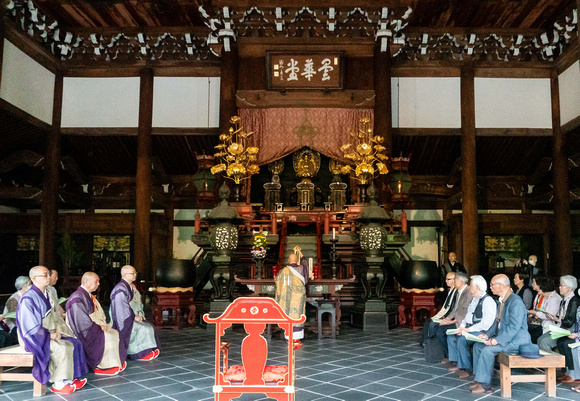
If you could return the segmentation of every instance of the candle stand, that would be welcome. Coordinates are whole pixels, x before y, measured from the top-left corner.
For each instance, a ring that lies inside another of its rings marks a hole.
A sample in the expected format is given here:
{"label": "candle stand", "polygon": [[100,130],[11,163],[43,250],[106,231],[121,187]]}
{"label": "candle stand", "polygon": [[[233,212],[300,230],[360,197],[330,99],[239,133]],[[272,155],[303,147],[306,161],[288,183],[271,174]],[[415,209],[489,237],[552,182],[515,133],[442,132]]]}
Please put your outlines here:
{"label": "candle stand", "polygon": [[333,237],[330,241],[332,244],[332,249],[330,253],[330,257],[332,262],[332,279],[335,280],[337,279],[337,269],[338,253],[336,250],[336,245],[339,239],[334,236]]}

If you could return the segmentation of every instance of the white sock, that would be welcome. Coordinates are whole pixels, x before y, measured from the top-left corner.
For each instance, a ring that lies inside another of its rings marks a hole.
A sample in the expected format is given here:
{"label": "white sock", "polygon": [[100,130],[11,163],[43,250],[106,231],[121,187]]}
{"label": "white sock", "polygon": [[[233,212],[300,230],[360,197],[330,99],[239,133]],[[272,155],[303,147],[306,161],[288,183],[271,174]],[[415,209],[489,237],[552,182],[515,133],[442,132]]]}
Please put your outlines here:
{"label": "white sock", "polygon": [[73,384],[71,380],[58,380],[54,382],[52,387],[53,387],[57,390],[59,390],[63,388],[65,386],[69,384]]}

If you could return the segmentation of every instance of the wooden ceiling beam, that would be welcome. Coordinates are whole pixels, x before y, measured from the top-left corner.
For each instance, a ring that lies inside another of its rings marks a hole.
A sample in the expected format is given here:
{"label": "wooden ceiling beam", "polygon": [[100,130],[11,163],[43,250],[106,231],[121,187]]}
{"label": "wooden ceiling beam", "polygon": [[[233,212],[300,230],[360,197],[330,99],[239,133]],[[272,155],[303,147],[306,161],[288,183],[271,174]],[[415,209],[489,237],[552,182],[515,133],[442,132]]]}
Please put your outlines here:
{"label": "wooden ceiling beam", "polygon": [[[552,137],[552,129],[532,128],[476,128],[476,136],[483,137],[505,137],[509,136],[514,137]],[[462,136],[461,128],[393,128],[392,131],[394,136]]]}
{"label": "wooden ceiling beam", "polygon": [[257,7],[258,9],[271,8],[275,8],[279,7],[284,8],[293,7],[291,8],[313,7],[333,7],[338,8],[355,7],[379,9],[383,7],[394,8],[413,7],[415,2],[414,0],[383,0],[379,2],[375,0],[319,0],[315,2],[311,0],[293,0],[291,3],[287,2],[282,3],[278,0],[237,0],[233,2],[230,0],[212,0],[212,4],[215,8],[232,7],[232,4],[235,4],[235,8],[246,7]]}
{"label": "wooden ceiling beam", "polygon": [[[120,128],[98,127],[68,127],[61,129],[61,135],[66,136],[137,136],[137,128]],[[157,136],[171,135],[186,136],[216,136],[220,133],[219,128],[199,128],[177,127],[173,128],[159,127],[154,127],[152,130],[152,135]]]}

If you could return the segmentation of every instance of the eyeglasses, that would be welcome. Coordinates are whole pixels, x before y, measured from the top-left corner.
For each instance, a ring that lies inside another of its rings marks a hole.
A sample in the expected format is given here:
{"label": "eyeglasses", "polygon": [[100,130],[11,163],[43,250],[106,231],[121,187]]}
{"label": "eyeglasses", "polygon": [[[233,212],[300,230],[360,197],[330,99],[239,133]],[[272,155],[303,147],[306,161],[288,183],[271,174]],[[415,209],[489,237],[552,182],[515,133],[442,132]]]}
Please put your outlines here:
{"label": "eyeglasses", "polygon": [[43,275],[36,275],[32,277],[36,278],[40,277],[47,278],[51,276],[49,274],[45,274]]}

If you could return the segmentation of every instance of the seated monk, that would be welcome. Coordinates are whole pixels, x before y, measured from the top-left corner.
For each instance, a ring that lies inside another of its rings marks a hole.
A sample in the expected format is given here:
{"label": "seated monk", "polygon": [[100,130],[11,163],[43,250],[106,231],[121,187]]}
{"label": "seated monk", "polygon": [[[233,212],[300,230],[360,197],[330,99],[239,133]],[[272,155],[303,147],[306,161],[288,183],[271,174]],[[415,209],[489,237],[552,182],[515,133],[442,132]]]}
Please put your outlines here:
{"label": "seated monk", "polygon": [[95,373],[101,375],[115,375],[125,370],[126,362],[122,365],[119,350],[119,333],[107,324],[104,312],[96,297],[90,294],[99,287],[99,276],[93,272],[86,272],[82,277],[81,285],[69,298],[66,305],[67,321],[72,330],[84,346],[87,363],[90,369],[94,369]]}
{"label": "seated monk", "polygon": [[152,325],[144,321],[143,305],[141,301],[141,295],[134,285],[137,273],[133,266],[127,265],[121,269],[122,279],[114,288],[111,294],[111,310],[110,310],[113,326],[119,333],[120,343],[120,353],[122,361],[127,358],[147,361],[157,358],[159,354],[159,343]]}
{"label": "seated monk", "polygon": [[32,267],[29,274],[33,284],[30,289],[20,299],[16,313],[16,324],[18,328],[19,341],[26,351],[34,354],[34,360],[32,374],[37,381],[44,384],[49,381],[53,382],[52,391],[58,393],[71,393],[85,385],[87,380],[82,378],[88,371],[84,355],[83,346],[77,339],[65,336],[57,330],[47,328],[54,326],[52,309],[46,289],[50,281],[48,268],[42,266]]}
{"label": "seated monk", "polygon": [[50,314],[53,316],[50,320],[50,327],[45,327],[52,332],[59,332],[61,335],[75,338],[75,336],[71,329],[66,322],[64,311],[59,303],[57,292],[54,286],[58,278],[58,274],[55,269],[50,269],[50,285],[46,288],[49,300],[52,307]]}

